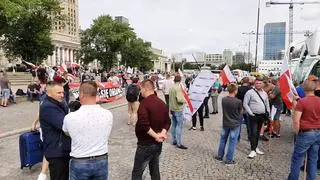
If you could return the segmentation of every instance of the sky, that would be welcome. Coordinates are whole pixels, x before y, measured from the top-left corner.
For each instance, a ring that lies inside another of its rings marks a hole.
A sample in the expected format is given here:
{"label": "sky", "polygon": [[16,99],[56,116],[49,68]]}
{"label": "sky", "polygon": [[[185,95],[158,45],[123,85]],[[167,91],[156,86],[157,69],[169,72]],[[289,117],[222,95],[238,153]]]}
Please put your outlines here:
{"label": "sky", "polygon": [[[103,14],[108,14],[112,16],[124,16],[128,18],[131,27],[133,27],[138,36],[147,41],[152,42],[152,46],[156,48],[163,49],[167,54],[192,51],[202,51],[208,53],[221,53],[225,49],[230,49],[233,51],[248,51],[249,36],[241,34],[245,32],[256,31],[258,4],[258,0],[159,0],[79,0],[79,19],[81,28],[85,29],[90,27],[92,20]],[[320,4],[316,5],[296,5],[294,8],[294,31],[313,30],[320,26]],[[260,15],[260,23],[259,30],[263,32],[264,23],[277,22],[287,22],[288,27],[289,12],[288,5],[266,7],[266,0],[261,0],[260,6],[261,10]],[[259,37],[259,57],[263,52],[263,36]],[[296,41],[303,39],[302,34],[296,34],[293,39]],[[251,46],[255,45],[255,37],[251,36]],[[279,2],[288,2],[291,0],[276,0]],[[252,46],[251,52],[255,50]],[[300,0],[294,0],[295,3]],[[312,1],[310,0],[301,0],[304,1]]]}

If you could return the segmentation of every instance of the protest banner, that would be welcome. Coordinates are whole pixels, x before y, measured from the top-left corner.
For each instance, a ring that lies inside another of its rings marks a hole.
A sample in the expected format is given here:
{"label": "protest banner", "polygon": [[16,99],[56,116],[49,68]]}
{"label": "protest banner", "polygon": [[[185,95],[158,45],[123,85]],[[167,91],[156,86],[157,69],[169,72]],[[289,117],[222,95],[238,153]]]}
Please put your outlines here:
{"label": "protest banner", "polygon": [[[97,82],[98,87],[96,100],[97,100],[98,103],[106,103],[121,99],[123,97],[122,90],[120,84],[114,84],[110,82]],[[79,97],[79,93],[80,83],[72,83],[70,84],[69,85],[71,94],[73,94],[74,98],[78,98]]]}
{"label": "protest banner", "polygon": [[217,77],[210,71],[206,70],[202,70],[198,75],[190,86],[190,88],[188,92],[189,98],[192,105],[193,111],[191,109],[189,105],[188,106],[189,103],[186,104],[184,108],[184,114],[185,120],[192,120],[192,116],[198,109],[203,102],[203,101],[208,94],[208,92],[214,83]]}

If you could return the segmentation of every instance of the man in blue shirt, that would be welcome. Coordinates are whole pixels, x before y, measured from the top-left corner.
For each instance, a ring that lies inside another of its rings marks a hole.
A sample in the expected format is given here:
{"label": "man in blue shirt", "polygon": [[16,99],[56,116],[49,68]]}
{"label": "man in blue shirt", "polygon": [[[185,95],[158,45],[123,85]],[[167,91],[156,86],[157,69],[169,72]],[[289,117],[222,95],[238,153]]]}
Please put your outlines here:
{"label": "man in blue shirt", "polygon": [[50,177],[51,180],[68,180],[69,174],[69,162],[70,158],[69,154],[71,150],[71,141],[70,137],[66,136],[62,130],[63,122],[64,118],[68,112],[68,107],[64,100],[64,90],[61,84],[54,82],[49,82],[47,85],[47,95],[43,97],[43,99],[40,105],[40,114],[39,112],[40,125],[43,135],[43,139],[44,155],[49,163]]}

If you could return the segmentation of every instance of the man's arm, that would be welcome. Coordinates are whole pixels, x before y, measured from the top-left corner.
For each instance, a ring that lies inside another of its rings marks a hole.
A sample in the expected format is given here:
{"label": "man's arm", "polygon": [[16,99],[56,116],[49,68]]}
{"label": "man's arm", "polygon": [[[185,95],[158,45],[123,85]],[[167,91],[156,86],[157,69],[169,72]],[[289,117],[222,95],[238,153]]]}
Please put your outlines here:
{"label": "man's arm", "polygon": [[268,115],[272,115],[270,113],[270,106],[267,92],[266,94],[266,98],[265,102],[267,110],[267,112],[270,114]]}
{"label": "man's arm", "polygon": [[294,118],[293,127],[295,133],[298,133],[300,129],[300,121],[302,114],[302,112],[301,112],[297,110],[296,110],[294,114]]}
{"label": "man's arm", "polygon": [[251,98],[251,93],[250,92],[252,91],[248,91],[245,95],[243,103],[243,107],[244,107],[246,111],[250,116],[254,116],[253,112],[252,111],[249,106],[250,96]]}
{"label": "man's arm", "polygon": [[186,102],[186,101],[183,95],[182,89],[181,89],[179,90],[178,90],[176,95],[177,97],[177,102],[181,104],[187,103]]}
{"label": "man's arm", "polygon": [[54,127],[55,128],[59,130],[62,130],[63,123],[65,115],[65,114],[58,110],[57,107],[45,107],[40,109],[40,114],[41,120],[43,120],[47,123]]}

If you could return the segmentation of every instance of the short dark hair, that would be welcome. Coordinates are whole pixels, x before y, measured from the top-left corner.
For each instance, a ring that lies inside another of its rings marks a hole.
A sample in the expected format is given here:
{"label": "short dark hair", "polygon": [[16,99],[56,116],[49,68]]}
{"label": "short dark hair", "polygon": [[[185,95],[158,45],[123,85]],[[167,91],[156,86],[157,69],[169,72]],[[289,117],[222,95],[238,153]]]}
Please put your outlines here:
{"label": "short dark hair", "polygon": [[48,83],[47,81],[46,88],[51,88],[55,86],[61,86],[62,88],[62,84],[58,82],[54,81],[49,81]]}
{"label": "short dark hair", "polygon": [[96,97],[97,95],[97,89],[98,87],[95,81],[85,81],[87,82],[83,82],[80,87],[80,93],[82,93],[86,95],[93,96],[91,97]]}
{"label": "short dark hair", "polygon": [[229,93],[235,93],[233,92],[237,91],[238,87],[236,84],[232,83],[228,85],[227,89]]}
{"label": "short dark hair", "polygon": [[245,77],[241,80],[242,84],[246,83],[249,83],[250,81],[249,77]]}
{"label": "short dark hair", "polygon": [[145,80],[141,82],[141,87],[143,87],[149,90],[154,90],[155,89],[154,82],[152,80],[148,79]]}
{"label": "short dark hair", "polygon": [[176,77],[175,75],[174,82],[181,82],[181,76],[177,75]]}

